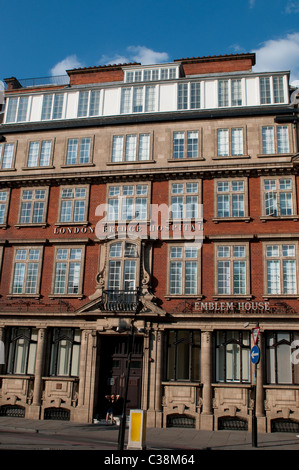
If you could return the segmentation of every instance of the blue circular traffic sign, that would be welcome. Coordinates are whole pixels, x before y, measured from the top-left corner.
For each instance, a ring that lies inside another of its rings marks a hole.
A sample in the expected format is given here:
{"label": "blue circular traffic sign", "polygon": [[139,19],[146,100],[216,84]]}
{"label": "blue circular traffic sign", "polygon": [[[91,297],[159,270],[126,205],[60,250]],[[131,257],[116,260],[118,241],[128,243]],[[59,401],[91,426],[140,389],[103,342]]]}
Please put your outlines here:
{"label": "blue circular traffic sign", "polygon": [[257,364],[259,362],[260,356],[260,350],[258,346],[256,345],[254,345],[251,350],[250,355],[251,361],[253,364]]}

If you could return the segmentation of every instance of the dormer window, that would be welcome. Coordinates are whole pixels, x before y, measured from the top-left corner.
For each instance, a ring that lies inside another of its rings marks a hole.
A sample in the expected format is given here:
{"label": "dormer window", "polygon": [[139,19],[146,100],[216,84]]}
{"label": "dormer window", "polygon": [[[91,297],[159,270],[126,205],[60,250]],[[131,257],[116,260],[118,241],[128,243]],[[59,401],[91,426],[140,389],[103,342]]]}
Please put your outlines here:
{"label": "dormer window", "polygon": [[164,66],[166,67],[148,68],[141,69],[135,70],[127,70],[125,73],[125,82],[128,83],[140,82],[149,81],[164,80],[168,80],[175,79],[179,77],[179,67]]}

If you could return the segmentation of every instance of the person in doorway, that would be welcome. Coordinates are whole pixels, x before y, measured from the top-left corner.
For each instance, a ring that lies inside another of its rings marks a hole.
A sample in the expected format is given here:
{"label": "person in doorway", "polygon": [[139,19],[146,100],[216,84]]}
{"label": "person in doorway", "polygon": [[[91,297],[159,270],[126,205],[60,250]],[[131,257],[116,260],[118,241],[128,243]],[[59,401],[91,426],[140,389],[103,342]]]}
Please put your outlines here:
{"label": "person in doorway", "polygon": [[109,403],[106,415],[106,422],[108,425],[109,418],[110,416],[110,423],[113,424],[115,411],[116,400],[116,396],[113,394],[110,396],[106,396],[106,400],[107,398],[109,401]]}

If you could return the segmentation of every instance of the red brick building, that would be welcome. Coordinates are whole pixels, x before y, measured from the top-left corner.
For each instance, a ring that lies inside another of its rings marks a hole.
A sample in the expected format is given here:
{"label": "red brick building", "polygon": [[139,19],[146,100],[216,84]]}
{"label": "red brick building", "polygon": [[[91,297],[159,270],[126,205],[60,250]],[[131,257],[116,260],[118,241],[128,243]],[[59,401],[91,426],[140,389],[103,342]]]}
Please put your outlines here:
{"label": "red brick building", "polygon": [[0,331],[5,350],[5,364],[1,365],[0,413],[39,419],[68,419],[85,422],[105,416],[105,395],[115,393],[124,396],[129,332],[134,325],[134,346],[128,392],[128,408],[146,409],[148,426],[192,426],[198,429],[252,429],[254,366],[251,359],[252,331],[258,324],[260,356],[256,384],[256,411],[260,433],[281,429],[298,430],[299,383],[296,350],[299,332],[298,323],[298,152],[296,91],[290,87],[288,71],[254,72],[255,54],[233,55],[189,58],[158,65],[123,64],[68,70],[67,76],[33,81],[6,79],[6,98],[4,118],[0,128],[0,224],[1,230]]}

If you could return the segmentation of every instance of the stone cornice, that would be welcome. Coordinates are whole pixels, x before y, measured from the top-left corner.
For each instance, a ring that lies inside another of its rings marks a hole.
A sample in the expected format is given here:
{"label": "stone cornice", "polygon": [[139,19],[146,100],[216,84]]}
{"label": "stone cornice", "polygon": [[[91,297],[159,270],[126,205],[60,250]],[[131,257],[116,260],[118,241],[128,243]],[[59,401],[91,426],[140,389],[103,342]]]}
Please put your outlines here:
{"label": "stone cornice", "polygon": [[0,186],[5,187],[20,187],[26,185],[36,185],[86,184],[105,183],[121,181],[155,181],[163,180],[196,178],[209,179],[219,177],[254,177],[287,174],[297,174],[299,169],[292,161],[286,162],[246,163],[230,162],[209,165],[199,165],[195,167],[185,166],[173,168],[165,167],[147,168],[117,169],[113,171],[97,171],[99,170],[71,172],[69,173],[63,172],[47,174],[28,174],[0,175]]}
{"label": "stone cornice", "polygon": [[291,105],[273,105],[269,106],[245,107],[213,109],[190,111],[183,111],[161,112],[110,116],[90,118],[67,119],[51,121],[46,121],[6,124],[0,124],[0,135],[16,133],[41,131],[45,130],[60,130],[108,126],[163,122],[169,122],[190,120],[219,119],[248,117],[263,116],[276,116],[280,115],[285,116],[291,116],[298,113],[298,110]]}

